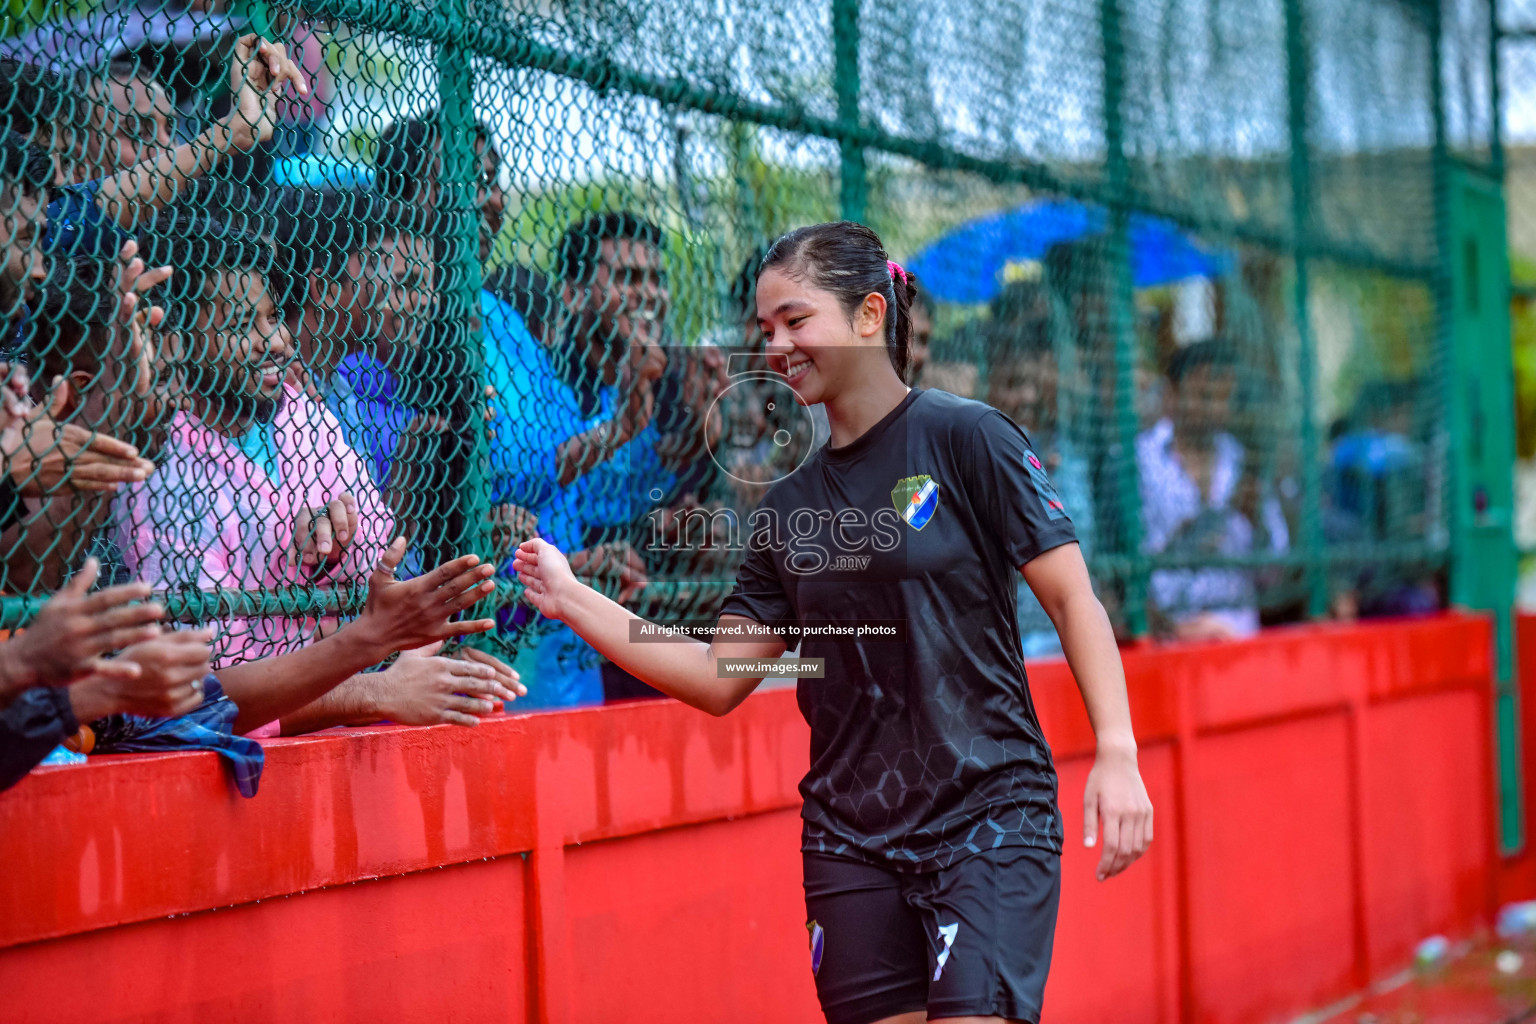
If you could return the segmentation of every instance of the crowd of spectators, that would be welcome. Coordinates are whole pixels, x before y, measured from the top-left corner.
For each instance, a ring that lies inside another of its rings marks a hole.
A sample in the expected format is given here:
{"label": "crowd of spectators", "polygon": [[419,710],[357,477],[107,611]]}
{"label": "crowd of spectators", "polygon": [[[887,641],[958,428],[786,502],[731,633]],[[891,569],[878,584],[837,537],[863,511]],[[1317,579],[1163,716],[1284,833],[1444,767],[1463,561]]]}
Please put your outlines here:
{"label": "crowd of spectators", "polygon": [[[626,210],[594,213],[564,227],[547,274],[516,265],[488,274],[477,303],[459,311],[444,299],[457,283],[445,141],[435,112],[394,122],[380,136],[370,188],[299,189],[215,180],[218,165],[271,139],[280,97],[308,87],[282,46],[246,35],[230,56],[228,114],[187,142],[176,142],[167,90],[139,65],[121,61],[67,79],[26,63],[0,59],[0,312],[6,339],[0,409],[0,588],[7,596],[52,594],[25,628],[0,644],[0,789],[59,754],[187,748],[219,752],[245,796],[255,793],[264,760],[258,738],[382,721],[473,726],[514,699],[539,708],[653,695],[563,627],[503,600],[493,615],[463,619],[513,579],[509,556],[518,541],[537,533],[566,550],[573,569],[639,610],[670,585],[667,615],[705,614],[718,593],[689,583],[728,575],[738,514],[827,440],[826,422],[760,371],[753,256],[731,288],[723,337],[670,346],[666,233]],[[1281,502],[1252,488],[1251,461],[1231,428],[1237,352],[1226,342],[1187,345],[1169,362],[1160,414],[1135,441],[1145,555],[1237,557],[1289,548]],[[1091,555],[1106,481],[1099,458],[1062,413],[1064,393],[1092,391],[1044,288],[1013,288],[995,301],[983,340],[984,398],[1026,426]],[[1243,567],[1187,567],[1153,571],[1149,599],[1159,631],[1197,640],[1244,636],[1260,624],[1254,574]],[[1370,473],[1407,458],[1364,426],[1340,442],[1335,478],[1355,528],[1374,522]],[[488,262],[509,204],[491,132],[473,128],[480,263]],[[940,382],[928,350],[936,312],[925,298],[914,306],[913,384]],[[1060,653],[1050,622],[1022,589],[1020,631],[1027,656]],[[482,474],[491,509],[487,523],[466,522],[459,488],[472,470]],[[464,640],[481,633],[505,638],[515,666]],[[475,538],[489,558],[452,550],[453,538]]]}
{"label": "crowd of spectators", "polygon": [[[415,346],[430,309],[434,255],[421,210],[362,194],[264,196],[237,188],[200,187],[219,161],[269,140],[280,95],[308,88],[282,47],[247,35],[231,55],[229,115],[188,143],[173,144],[165,92],[138,68],[116,64],[69,81],[27,63],[0,61],[1,299],[6,339],[0,502],[7,593],[55,592],[25,629],[0,647],[0,785],[10,785],[62,743],[81,753],[186,747],[215,750],[228,760],[241,793],[254,794],[264,759],[255,738],[372,721],[474,724],[525,692],[514,671],[489,653],[449,641],[495,629],[494,619],[459,617],[493,592],[495,565],[469,554],[426,567],[408,540],[416,512],[384,447],[413,429],[414,412],[391,402],[387,378]],[[344,616],[286,606],[194,608],[203,629],[171,628],[162,595],[290,590],[318,585],[334,596],[367,587],[362,607]]]}
{"label": "crowd of spectators", "polygon": [[[977,325],[964,323],[958,333],[979,334],[984,383],[976,394],[1026,427],[1073,520],[1090,563],[1096,546],[1126,550],[1125,518],[1136,521],[1138,552],[1150,561],[1144,605],[1153,636],[1188,641],[1227,641],[1251,636],[1263,626],[1301,620],[1308,610],[1293,545],[1306,515],[1317,516],[1319,538],[1325,545],[1378,544],[1424,534],[1435,514],[1437,479],[1415,412],[1424,399],[1421,382],[1371,382],[1362,388],[1351,411],[1334,424],[1319,472],[1319,505],[1308,510],[1301,503],[1300,471],[1275,455],[1295,455],[1295,441],[1275,433],[1285,416],[1262,368],[1263,352],[1217,331],[1173,344],[1154,358],[1144,356],[1148,338],[1138,337],[1133,393],[1136,430],[1131,459],[1121,455],[1117,369],[1112,362],[1100,268],[1083,266],[1083,242],[1053,249],[1041,279],[1005,286]],[[1341,619],[1422,614],[1444,607],[1443,587],[1433,568],[1364,561],[1328,574],[1329,615]],[[1059,639],[1027,587],[1019,595],[1021,635],[1027,657],[1060,655]],[[1095,580],[1118,623],[1128,573]],[[1134,469],[1135,513],[1123,515],[1126,469]]]}
{"label": "crowd of spectators", "polygon": [[[712,453],[726,431],[724,412],[709,409],[725,385],[725,355],[708,345],[668,352],[663,333],[670,302],[661,229],[626,211],[579,218],[561,237],[551,277],[517,266],[492,276],[463,323],[445,299],[454,276],[444,141],[436,114],[394,122],[380,136],[370,187],[303,189],[237,181],[212,172],[272,138],[280,97],[308,87],[282,46],[247,35],[231,54],[228,115],[188,142],[176,143],[167,91],[141,67],[125,61],[66,79],[26,62],[0,61],[0,202],[6,397],[0,502],[6,595],[56,593],[27,628],[1,646],[0,743],[8,786],[56,748],[95,753],[173,747],[214,749],[229,760],[242,793],[254,793],[263,762],[258,738],[371,722],[472,725],[518,697],[547,708],[655,693],[602,661],[571,633],[512,605],[493,618],[462,619],[511,577],[510,551],[535,531],[563,545],[578,571],[630,601],[655,577],[694,578],[720,551],[638,543],[650,512],[677,526],[728,507]],[[486,261],[505,212],[498,153],[484,127],[475,127],[480,262]],[[479,441],[491,504],[489,559],[444,550],[449,538],[476,535],[457,498]],[[495,631],[520,648],[526,677],[465,638]],[[460,337],[484,337],[484,377],[466,372]],[[202,629],[174,628],[165,616],[173,603]],[[328,612],[361,590],[363,608]]]}

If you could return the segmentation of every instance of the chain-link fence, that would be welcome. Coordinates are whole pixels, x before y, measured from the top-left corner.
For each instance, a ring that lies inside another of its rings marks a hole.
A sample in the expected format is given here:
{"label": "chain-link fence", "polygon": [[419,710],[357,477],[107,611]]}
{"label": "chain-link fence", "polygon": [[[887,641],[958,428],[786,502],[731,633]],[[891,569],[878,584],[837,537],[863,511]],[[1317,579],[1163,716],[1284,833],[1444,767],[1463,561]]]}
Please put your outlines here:
{"label": "chain-link fence", "polygon": [[1517,516],[1515,525],[1516,539],[1523,553],[1521,605],[1535,607],[1531,553],[1536,550],[1536,434],[1536,305],[1536,214],[1536,128],[1536,5],[1520,0],[1504,0],[1498,6],[1499,45],[1502,102],[1500,111],[1501,145],[1498,152],[1504,170],[1511,286],[1511,323],[1515,370],[1517,460],[1516,473]]}
{"label": "chain-link fence", "polygon": [[[298,6],[206,2],[30,8],[5,46],[9,126],[53,159],[40,170],[18,155],[6,220],[15,365],[30,368],[35,442],[76,423],[138,446],[158,468],[109,495],[48,480],[47,457],[17,474],[4,590],[25,599],[56,587],[90,552],[172,594],[178,615],[220,623],[220,657],[247,659],[294,648],[358,605],[368,569],[392,533],[413,537],[412,567],[471,551],[504,566],[517,538],[540,532],[642,615],[708,618],[735,576],[745,512],[825,439],[825,420],[796,406],[762,362],[754,311],[755,261],[779,231],[841,216],[871,224],[922,289],[914,382],[989,401],[1029,430],[1078,528],[1098,589],[1125,635],[1241,636],[1265,622],[1433,608],[1443,599],[1447,544],[1446,290],[1437,202],[1450,153],[1485,159],[1492,145],[1486,6],[1382,0],[1054,0],[1042,3],[705,3],[318,0]],[[522,607],[509,567],[490,602],[536,698],[556,704],[627,691],[587,648]],[[123,316],[118,251],[128,236],[176,274],[155,290],[166,320]],[[1026,595],[1020,606],[1026,649],[1051,650],[1051,625]],[[308,91],[303,96],[246,33],[284,42]],[[29,252],[49,257],[34,295]]]}

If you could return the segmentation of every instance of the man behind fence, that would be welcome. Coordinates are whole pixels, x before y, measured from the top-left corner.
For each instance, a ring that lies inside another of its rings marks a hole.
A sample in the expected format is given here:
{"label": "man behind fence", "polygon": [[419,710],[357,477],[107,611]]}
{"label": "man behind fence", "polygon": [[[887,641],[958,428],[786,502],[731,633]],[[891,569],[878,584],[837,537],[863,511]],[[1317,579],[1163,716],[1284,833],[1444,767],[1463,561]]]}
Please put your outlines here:
{"label": "man behind fence", "polygon": [[[1265,550],[1282,555],[1289,546],[1288,527],[1277,500],[1265,498],[1258,508],[1261,531],[1237,506],[1246,466],[1243,446],[1229,432],[1240,356],[1230,342],[1206,339],[1178,350],[1167,367],[1169,414],[1138,436],[1136,443],[1145,552],[1212,558],[1238,557]],[[1184,640],[1233,640],[1252,635],[1259,630],[1259,607],[1252,572],[1239,567],[1161,568],[1150,573],[1149,603],[1161,626]]]}
{"label": "man behind fence", "polygon": [[[484,298],[488,373],[499,405],[490,459],[496,499],[514,502],[538,514],[541,535],[573,552],[573,570],[591,576],[617,576],[619,600],[628,600],[646,581],[644,563],[629,541],[648,510],[673,489],[676,478],[658,454],[654,386],[667,367],[661,332],[670,298],[661,262],[661,233],[656,226],[629,213],[594,216],[569,228],[558,250],[563,325],[548,345],[535,340],[509,306],[493,297]],[[533,689],[540,706],[565,706],[604,700],[603,660],[563,625],[537,643]]]}
{"label": "man behind fence", "polygon": [[443,396],[407,394],[399,375],[409,355],[421,346],[432,308],[436,264],[423,213],[415,208],[389,203],[367,191],[300,193],[284,211],[279,236],[294,265],[292,324],[301,362],[319,397],[339,420],[348,445],[364,456],[372,480],[381,491],[390,486],[393,460],[402,435],[419,414],[419,405],[438,405]]}
{"label": "man behind fence", "polygon": [[[671,490],[675,480],[656,452],[654,385],[666,368],[660,333],[669,298],[660,258],[661,231],[654,225],[627,213],[596,216],[571,228],[561,240],[557,270],[561,278],[547,344],[533,339],[517,310],[488,289],[480,295],[493,419],[490,456],[494,504],[519,509],[538,519],[540,531],[569,543],[577,571],[615,580],[621,600],[630,598],[645,581],[644,563],[628,543],[629,532],[650,505],[649,489]],[[391,124],[380,140],[376,163],[378,189],[385,197],[437,213],[444,156],[434,115]],[[538,707],[601,702],[603,698],[602,660],[562,627],[559,635],[539,641],[520,662]],[[480,172],[476,201],[481,214],[479,257],[487,260],[504,217],[506,198],[498,182],[500,158],[484,127],[476,124],[474,141]],[[622,372],[627,386],[615,390]]]}
{"label": "man behind fence", "polygon": [[[61,487],[78,491],[112,491],[125,482],[144,479],[154,468],[133,445],[74,423],[56,422],[57,407],[51,401],[18,411],[0,435],[0,531],[13,529],[23,514],[22,497],[37,497]],[[49,174],[48,160],[15,133],[0,131],[0,327],[6,339],[13,339],[45,271],[42,240],[47,227],[46,214]],[[25,391],[14,366],[9,368],[10,389],[19,394]],[[134,250],[128,247],[122,254],[126,270],[133,262]]]}
{"label": "man behind fence", "polygon": [[[185,388],[154,477],[120,494],[114,512],[116,538],[129,569],[159,587],[248,590],[300,585],[391,584],[405,550],[401,541],[384,552],[394,523],[358,454],[347,445],[336,417],[286,381],[295,350],[275,299],[284,288],[271,277],[271,252],[264,244],[207,218],[175,214],[146,242],[156,253],[174,252],[201,271],[175,277],[165,359]],[[519,695],[515,674],[488,656],[469,651],[460,660],[432,657],[441,641],[457,632],[478,632],[486,623],[448,624],[448,618],[488,592],[480,584],[491,568],[461,558],[399,586],[453,595],[422,611],[431,629],[413,643],[409,631],[342,628],[313,614],[222,619],[214,650],[229,693],[244,696],[240,726],[266,736],[384,718],[409,724],[470,723]],[[401,649],[413,650],[383,671],[352,678]],[[303,670],[281,671],[278,662],[305,652]],[[324,644],[337,653],[308,659],[308,651]]]}

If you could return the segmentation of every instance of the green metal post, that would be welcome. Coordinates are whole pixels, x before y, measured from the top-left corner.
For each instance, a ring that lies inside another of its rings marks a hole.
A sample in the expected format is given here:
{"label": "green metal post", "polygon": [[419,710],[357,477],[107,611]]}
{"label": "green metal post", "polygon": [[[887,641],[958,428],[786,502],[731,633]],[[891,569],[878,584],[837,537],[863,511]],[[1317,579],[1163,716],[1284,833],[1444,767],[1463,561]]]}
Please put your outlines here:
{"label": "green metal post", "polygon": [[[269,40],[274,40],[274,20],[268,3],[263,0],[237,0],[229,6],[229,13],[234,16],[246,18],[247,31],[253,32]],[[271,5],[283,7],[288,5]]]}
{"label": "green metal post", "polygon": [[1435,126],[1434,160],[1438,262],[1436,280],[1438,378],[1448,383],[1446,408],[1449,439],[1447,520],[1450,542],[1452,604],[1492,612],[1494,622],[1495,696],[1493,712],[1501,851],[1516,854],[1525,847],[1519,682],[1514,669],[1513,603],[1517,558],[1513,537],[1513,468],[1515,456],[1512,357],[1509,316],[1509,275],[1504,202],[1501,179],[1482,170],[1464,166],[1452,156],[1447,137],[1442,79],[1443,37],[1438,5],[1430,5]]}
{"label": "green metal post", "polygon": [[1321,619],[1328,611],[1329,595],[1321,523],[1321,469],[1316,414],[1317,373],[1315,343],[1310,320],[1309,242],[1312,236],[1312,207],[1308,131],[1310,103],[1310,74],[1304,18],[1300,0],[1285,0],[1285,38],[1287,69],[1288,115],[1294,274],[1294,320],[1298,334],[1298,372],[1302,401],[1300,432],[1304,515],[1301,526],[1309,616]]}
{"label": "green metal post", "polygon": [[1110,220],[1108,309],[1114,349],[1116,443],[1112,448],[1119,494],[1116,504],[1118,533],[1130,567],[1124,578],[1127,625],[1134,636],[1144,636],[1148,630],[1146,600],[1148,572],[1140,551],[1142,534],[1139,475],[1135,457],[1137,429],[1135,377],[1137,354],[1134,315],[1134,286],[1129,256],[1130,179],[1124,140],[1124,53],[1120,0],[1102,0],[1100,10],[1104,68],[1104,117]]}
{"label": "green metal post", "polygon": [[[438,114],[442,138],[442,176],[437,215],[448,244],[443,259],[441,316],[447,327],[443,356],[452,370],[447,374],[454,399],[468,418],[462,436],[471,440],[458,489],[459,532],[453,540],[455,554],[474,553],[486,559],[492,558],[487,479],[488,445],[481,405],[485,376],[485,360],[481,332],[472,325],[479,323],[479,293],[483,282],[479,258],[480,213],[478,207],[479,161],[475,153],[474,84],[471,53],[456,43],[444,43],[437,48],[440,99]],[[467,19],[466,0],[449,0],[445,7],[451,18]]]}
{"label": "green metal post", "polygon": [[1503,182],[1505,169],[1502,119],[1503,101],[1500,52],[1503,33],[1499,18],[1497,0],[1486,0],[1489,23],[1489,75],[1491,115],[1490,128],[1490,160],[1495,175]]}
{"label": "green metal post", "polygon": [[[860,120],[860,47],[859,0],[833,0],[834,73],[839,125],[845,131],[858,127]],[[867,172],[863,145],[845,137],[840,140],[841,160],[840,204],[842,218],[863,223],[866,214],[867,194]]]}

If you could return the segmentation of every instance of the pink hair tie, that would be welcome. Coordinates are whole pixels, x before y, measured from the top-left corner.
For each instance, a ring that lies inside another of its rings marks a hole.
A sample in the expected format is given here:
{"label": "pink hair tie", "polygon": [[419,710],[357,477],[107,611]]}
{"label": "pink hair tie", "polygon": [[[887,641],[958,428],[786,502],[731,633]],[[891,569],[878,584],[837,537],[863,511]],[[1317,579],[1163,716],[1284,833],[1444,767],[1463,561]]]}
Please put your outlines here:
{"label": "pink hair tie", "polygon": [[906,285],[908,278],[906,270],[897,263],[893,261],[887,261],[888,270],[893,279],[898,278]]}

